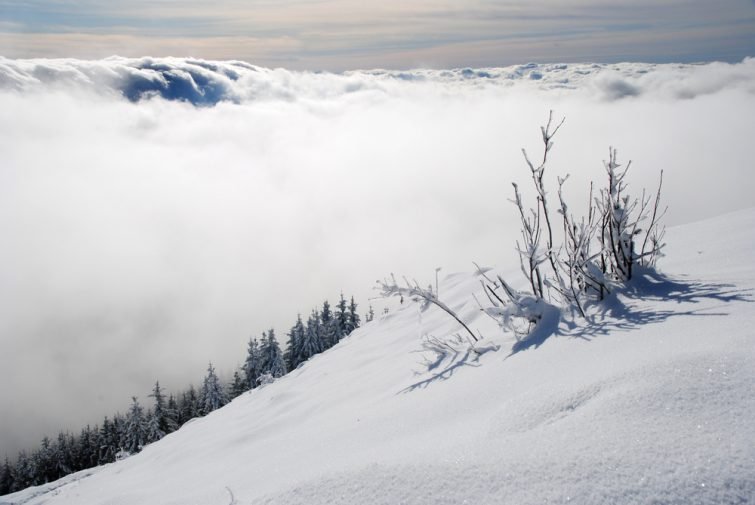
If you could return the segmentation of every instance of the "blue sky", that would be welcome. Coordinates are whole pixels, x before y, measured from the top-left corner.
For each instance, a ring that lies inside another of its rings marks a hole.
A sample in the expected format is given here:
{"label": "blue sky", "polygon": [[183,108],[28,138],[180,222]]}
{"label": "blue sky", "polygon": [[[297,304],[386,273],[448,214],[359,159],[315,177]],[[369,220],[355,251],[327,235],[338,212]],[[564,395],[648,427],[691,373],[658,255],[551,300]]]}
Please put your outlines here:
{"label": "blue sky", "polygon": [[240,59],[266,66],[281,66],[294,69],[325,69],[490,66],[499,66],[524,62],[625,61],[677,62],[721,60],[733,62],[755,54],[755,2],[751,0],[685,0],[616,2],[611,0],[576,0],[568,2],[552,0],[430,0],[365,2],[361,0],[219,0],[210,3],[191,0],[124,0],[117,2],[86,0],[0,0],[0,55],[13,58],[50,57],[100,58],[112,55],[133,56],[190,56],[209,59]]}

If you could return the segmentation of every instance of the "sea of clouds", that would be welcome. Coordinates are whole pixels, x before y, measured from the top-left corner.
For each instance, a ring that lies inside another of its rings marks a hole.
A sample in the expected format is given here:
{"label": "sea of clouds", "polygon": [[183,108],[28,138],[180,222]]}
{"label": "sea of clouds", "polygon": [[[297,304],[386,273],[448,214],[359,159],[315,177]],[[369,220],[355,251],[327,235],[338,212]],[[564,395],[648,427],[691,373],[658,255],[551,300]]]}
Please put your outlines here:
{"label": "sea of clouds", "polygon": [[413,91],[406,83],[429,86],[448,92],[467,93],[474,89],[524,87],[540,90],[576,90],[585,87],[593,97],[608,100],[640,96],[670,99],[689,99],[734,88],[753,92],[753,70],[755,62],[749,58],[738,64],[715,63],[699,64],[653,64],[633,63],[611,64],[528,64],[499,68],[434,70],[420,69],[402,71],[380,70],[363,70],[340,73],[314,72],[297,72],[259,67],[242,61],[210,61],[181,58],[131,58],[113,57],[102,60],[51,59],[15,60],[0,57],[0,89],[22,91],[60,89],[88,91],[103,95],[118,94],[134,102],[155,97],[184,101],[200,106],[210,106],[225,102],[240,104],[261,101],[291,101],[335,99],[350,95],[368,93],[404,95]]}
{"label": "sea of clouds", "polygon": [[0,60],[0,367],[8,378],[0,388],[0,456],[37,443],[45,433],[100,422],[101,416],[126,407],[132,394],[144,401],[155,378],[173,390],[201,379],[209,359],[227,375],[244,359],[246,340],[274,325],[281,341],[298,314],[342,292],[356,295],[364,314],[375,280],[394,271],[429,283],[437,266],[445,272],[471,268],[472,263],[514,265],[518,226],[511,202],[511,181],[520,182],[527,198],[532,197],[520,148],[541,157],[540,130],[550,111],[566,119],[551,153],[550,175],[571,173],[566,192],[578,210],[591,180],[601,180],[609,146],[618,147],[620,160],[632,160],[631,187],[655,189],[662,168],[668,224],[692,221],[752,205],[753,165],[749,147],[755,122],[755,58],[735,64],[529,64],[504,68],[316,73],[263,68],[241,62],[162,58],[79,60]]}

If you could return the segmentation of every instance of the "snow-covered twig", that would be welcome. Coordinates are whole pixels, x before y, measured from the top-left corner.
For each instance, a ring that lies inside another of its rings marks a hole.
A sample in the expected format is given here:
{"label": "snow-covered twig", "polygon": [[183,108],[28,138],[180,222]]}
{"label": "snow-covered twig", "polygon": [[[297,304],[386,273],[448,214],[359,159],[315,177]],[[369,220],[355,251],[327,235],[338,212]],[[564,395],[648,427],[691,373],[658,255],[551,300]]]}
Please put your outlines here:
{"label": "snow-covered twig", "polygon": [[225,488],[228,492],[230,496],[230,500],[229,505],[237,505],[237,502],[231,489],[229,488],[231,487],[226,486],[226,488]]}
{"label": "snow-covered twig", "polygon": [[476,343],[479,339],[456,313],[436,296],[431,287],[425,288],[421,288],[417,282],[410,283],[408,280],[404,279],[406,286],[400,286],[397,282],[394,275],[391,273],[391,280],[386,279],[382,281],[378,281],[378,286],[381,291],[381,295],[385,297],[396,296],[406,296],[416,300],[423,300],[423,309],[432,304],[440,308],[456,320],[466,331]]}

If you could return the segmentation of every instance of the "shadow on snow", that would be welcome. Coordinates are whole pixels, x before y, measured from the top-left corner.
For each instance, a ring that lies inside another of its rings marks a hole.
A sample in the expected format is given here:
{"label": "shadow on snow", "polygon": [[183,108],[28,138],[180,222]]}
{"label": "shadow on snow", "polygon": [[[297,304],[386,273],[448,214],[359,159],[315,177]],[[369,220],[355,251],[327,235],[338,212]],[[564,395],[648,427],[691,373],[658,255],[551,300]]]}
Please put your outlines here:
{"label": "shadow on snow", "polygon": [[[552,312],[548,311],[528,337],[515,343],[506,359],[522,351],[540,346],[551,336],[556,335],[589,340],[618,331],[629,331],[645,325],[663,322],[673,317],[722,317],[730,314],[723,309],[730,302],[753,302],[752,289],[739,289],[737,285],[680,279],[673,279],[651,269],[637,269],[632,281],[614,292],[603,301],[589,304],[586,321],[581,322],[575,318],[563,318],[560,311],[554,307]],[[446,342],[433,337],[426,337],[421,351],[424,357],[423,370],[415,375],[431,375],[399,391],[404,393],[427,387],[433,382],[450,379],[462,367],[480,367],[479,357],[486,352],[498,350],[498,346],[493,345],[472,347],[466,344],[457,336],[456,340]],[[713,305],[709,303],[699,309],[688,306],[710,301],[719,303]],[[427,352],[433,356],[430,360]]]}
{"label": "shadow on snow", "polygon": [[[440,340],[434,337],[427,337],[423,342],[423,348],[419,351],[424,355],[423,371],[414,373],[417,375],[423,375],[429,372],[431,375],[401,390],[400,393],[406,393],[418,389],[424,388],[437,381],[450,379],[461,367],[480,367],[479,358],[485,353],[498,350],[499,346],[491,344],[479,346],[464,345],[463,340],[457,336],[457,340],[448,342]],[[427,353],[434,355],[432,359],[428,359]],[[456,348],[460,343],[463,347],[462,349]]]}
{"label": "shadow on snow", "polygon": [[[588,340],[617,331],[628,331],[645,325],[663,322],[673,317],[684,316],[697,317],[728,316],[728,312],[719,309],[732,302],[752,302],[752,289],[739,289],[734,284],[728,284],[670,278],[652,269],[638,268],[633,279],[625,286],[618,289],[603,301],[591,304],[588,308],[586,321],[581,324],[575,320],[561,320],[559,324],[552,321],[540,328],[541,323],[532,335],[514,345],[509,356],[531,347],[537,348],[552,335],[561,335]],[[721,302],[719,304],[696,308],[681,307],[697,304],[705,301]],[[664,302],[662,309],[657,302]],[[671,302],[679,307],[669,306]]]}

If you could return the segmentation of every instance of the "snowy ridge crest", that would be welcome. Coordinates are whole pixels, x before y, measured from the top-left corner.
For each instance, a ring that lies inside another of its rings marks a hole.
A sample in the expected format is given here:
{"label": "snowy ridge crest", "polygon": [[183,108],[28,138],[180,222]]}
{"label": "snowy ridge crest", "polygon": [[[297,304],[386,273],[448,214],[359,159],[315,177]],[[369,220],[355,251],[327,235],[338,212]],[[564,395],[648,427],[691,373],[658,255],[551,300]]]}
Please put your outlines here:
{"label": "snowy ridge crest", "polygon": [[[536,349],[507,356],[493,349],[475,357],[454,351],[452,339],[440,357],[417,336],[451,336],[459,326],[440,310],[421,312],[409,299],[359,328],[335,346],[267,386],[242,394],[228,405],[190,423],[127,459],[0,498],[0,503],[35,505],[166,504],[252,505],[415,504],[419,505],[576,503],[585,505],[665,503],[703,505],[750,504],[755,493],[755,425],[751,421],[755,411],[752,327],[755,322],[752,300],[755,275],[749,261],[755,253],[755,208],[670,230],[668,267],[677,272],[692,272],[695,277],[655,286],[651,297],[622,300],[642,315],[630,324],[608,312],[594,328],[575,327]],[[513,342],[469,300],[471,291],[482,289],[476,274],[452,274],[440,280],[436,292],[491,342],[506,350]]]}
{"label": "snowy ridge crest", "polygon": [[741,88],[755,94],[755,59],[747,58],[740,63],[670,64],[627,63],[611,64],[584,63],[576,64],[545,64],[531,63],[500,68],[434,70],[430,69],[394,70],[359,70],[336,74],[324,72],[299,72],[261,67],[240,61],[211,61],[189,58],[134,58],[112,57],[103,60],[45,59],[14,60],[0,57],[0,90],[24,92],[48,89],[78,89],[124,97],[133,102],[156,97],[187,102],[199,106],[211,106],[221,102],[242,103],[264,100],[281,101],[334,99],[361,92],[374,92],[384,94],[404,94],[420,88],[439,87],[448,92],[482,88],[504,89],[514,86],[546,91],[587,89],[608,101],[643,95],[655,94],[676,99],[688,99],[730,88]]}

